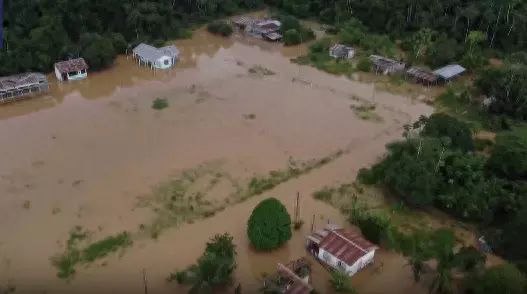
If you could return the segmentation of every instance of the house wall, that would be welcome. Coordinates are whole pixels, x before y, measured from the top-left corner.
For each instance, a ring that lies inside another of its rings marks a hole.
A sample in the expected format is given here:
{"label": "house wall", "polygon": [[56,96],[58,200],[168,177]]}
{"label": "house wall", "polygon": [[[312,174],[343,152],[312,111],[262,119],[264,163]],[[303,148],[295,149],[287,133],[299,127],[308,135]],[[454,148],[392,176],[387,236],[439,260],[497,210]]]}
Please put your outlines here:
{"label": "house wall", "polygon": [[339,264],[340,260],[328,252],[323,249],[319,249],[318,259],[319,259],[333,268],[339,270],[346,272],[350,276],[352,276],[363,268],[371,263],[373,263],[374,259],[375,250],[370,251],[365,255],[359,259],[352,265],[348,265],[342,262]]}
{"label": "house wall", "polygon": [[78,71],[76,74],[70,75],[70,73],[68,73],[68,80],[79,80],[83,79],[87,77],[87,71],[85,70],[83,74],[81,71]]}
{"label": "house wall", "polygon": [[57,68],[55,66],[55,74],[57,78],[59,81],[63,81],[62,76]]}
{"label": "house wall", "polygon": [[[164,56],[155,61],[154,68],[161,69],[165,69],[169,68],[173,66],[172,58],[171,58],[168,56]],[[166,63],[165,65],[165,61],[168,61],[167,65]]]}

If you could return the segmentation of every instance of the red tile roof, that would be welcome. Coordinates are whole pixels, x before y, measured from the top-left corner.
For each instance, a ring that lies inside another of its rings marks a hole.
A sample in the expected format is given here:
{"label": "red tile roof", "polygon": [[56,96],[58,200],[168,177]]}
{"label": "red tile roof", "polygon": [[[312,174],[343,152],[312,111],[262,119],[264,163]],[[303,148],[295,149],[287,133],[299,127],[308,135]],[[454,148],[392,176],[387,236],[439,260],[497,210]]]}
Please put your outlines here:
{"label": "red tile roof", "polygon": [[339,229],[331,230],[321,241],[319,245],[320,248],[328,252],[346,264],[351,266],[359,259],[370,251],[379,248],[364,238],[359,231],[351,228],[347,229]]}
{"label": "red tile roof", "polygon": [[75,72],[88,69],[88,66],[83,58],[76,58],[78,59],[73,59],[65,61],[62,61],[55,63],[55,68],[57,68],[60,73],[64,73]]}

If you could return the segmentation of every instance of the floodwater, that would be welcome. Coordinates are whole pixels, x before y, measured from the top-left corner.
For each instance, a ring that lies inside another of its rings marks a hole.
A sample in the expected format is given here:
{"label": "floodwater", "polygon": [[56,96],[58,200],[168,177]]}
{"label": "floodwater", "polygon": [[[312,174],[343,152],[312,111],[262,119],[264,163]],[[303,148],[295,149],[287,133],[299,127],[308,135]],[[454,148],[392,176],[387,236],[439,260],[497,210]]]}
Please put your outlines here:
{"label": "floodwater", "polygon": [[[216,233],[228,232],[234,236],[238,251],[235,281],[241,284],[243,293],[255,293],[260,286],[261,276],[274,270],[277,264],[304,255],[304,236],[310,231],[312,215],[317,229],[329,222],[345,224],[345,217],[335,209],[312,198],[311,193],[324,186],[353,180],[358,170],[375,162],[383,153],[385,144],[400,137],[403,125],[432,112],[432,108],[417,100],[376,90],[374,83],[363,83],[327,74],[312,68],[289,63],[289,59],[305,52],[304,46],[287,48],[238,36],[227,39],[212,36],[200,29],[192,39],[174,42],[182,52],[182,61],[172,70],[155,72],[138,66],[131,58],[119,57],[114,67],[99,73],[91,73],[87,80],[62,84],[52,83],[49,95],[0,107],[0,140],[2,160],[0,167],[0,275],[0,287],[8,283],[17,287],[16,293],[144,293],[142,270],[147,273],[149,293],[182,293],[183,289],[164,280],[170,272],[190,265],[200,256],[207,240]],[[80,266],[72,281],[59,280],[49,258],[62,252],[70,230],[78,225],[91,231],[94,241],[125,230],[136,232],[141,224],[147,223],[156,216],[152,210],[137,207],[138,198],[151,194],[153,187],[181,171],[213,162],[242,183],[252,176],[284,168],[290,158],[305,160],[325,156],[337,150],[345,150],[341,157],[311,172],[286,182],[266,193],[227,207],[213,216],[164,231],[158,239],[138,238],[132,247],[87,266]],[[292,211],[296,192],[301,192],[301,217],[306,223],[283,248],[271,253],[258,253],[251,250],[246,237],[246,222],[253,207],[265,197],[276,196]],[[359,293],[424,293],[427,287],[414,283],[402,257],[380,250],[376,265],[353,278]],[[359,119],[349,107],[358,99],[376,103],[376,112],[383,120],[371,121]],[[323,294],[328,292],[327,273],[317,265],[314,279],[315,285]],[[160,111],[151,109],[152,101],[158,97],[166,98],[171,106]],[[248,69],[258,64],[272,71],[274,75],[251,74]]]}

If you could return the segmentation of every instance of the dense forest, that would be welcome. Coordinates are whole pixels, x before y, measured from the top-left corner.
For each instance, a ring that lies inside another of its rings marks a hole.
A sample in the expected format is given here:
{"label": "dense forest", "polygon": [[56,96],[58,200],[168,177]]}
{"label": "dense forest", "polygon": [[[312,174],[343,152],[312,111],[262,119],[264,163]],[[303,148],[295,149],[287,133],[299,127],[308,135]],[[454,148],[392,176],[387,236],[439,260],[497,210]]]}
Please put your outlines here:
{"label": "dense forest", "polygon": [[527,2],[517,0],[453,0],[432,2],[424,0],[280,0],[116,0],[5,0],[4,47],[0,52],[0,74],[8,74],[30,70],[49,71],[55,61],[79,56],[85,57],[92,69],[99,69],[111,64],[117,54],[142,41],[148,41],[156,43],[188,35],[187,29],[193,24],[259,7],[265,4],[300,18],[314,18],[326,23],[338,26],[353,17],[358,19],[373,32],[387,34],[393,38],[404,39],[417,32],[425,32],[435,42],[434,46],[441,55],[433,57],[447,59],[451,55],[455,56],[457,50],[462,50],[472,31],[482,31],[486,49],[498,52],[511,52],[526,49],[527,43]]}

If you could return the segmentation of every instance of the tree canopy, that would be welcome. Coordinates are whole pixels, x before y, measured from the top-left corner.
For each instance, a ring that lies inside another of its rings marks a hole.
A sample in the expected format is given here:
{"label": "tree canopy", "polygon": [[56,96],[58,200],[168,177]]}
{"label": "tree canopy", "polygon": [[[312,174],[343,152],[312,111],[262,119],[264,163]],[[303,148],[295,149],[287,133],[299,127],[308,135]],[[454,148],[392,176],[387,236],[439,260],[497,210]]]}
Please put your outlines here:
{"label": "tree canopy", "polygon": [[291,227],[291,219],[284,205],[280,201],[275,198],[269,198],[260,202],[254,209],[248,221],[247,232],[249,239],[254,247],[259,250],[271,250],[279,247],[291,238],[292,234]]}

